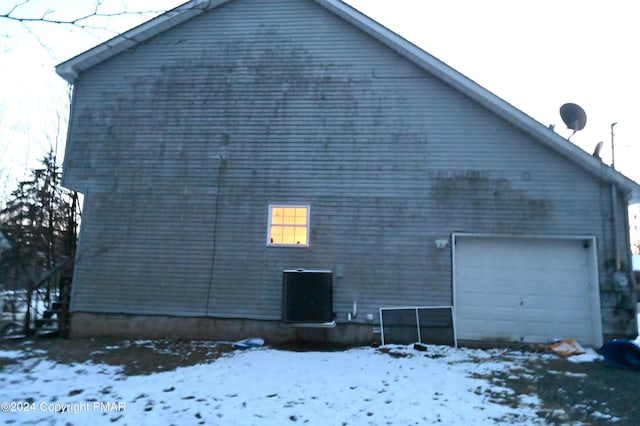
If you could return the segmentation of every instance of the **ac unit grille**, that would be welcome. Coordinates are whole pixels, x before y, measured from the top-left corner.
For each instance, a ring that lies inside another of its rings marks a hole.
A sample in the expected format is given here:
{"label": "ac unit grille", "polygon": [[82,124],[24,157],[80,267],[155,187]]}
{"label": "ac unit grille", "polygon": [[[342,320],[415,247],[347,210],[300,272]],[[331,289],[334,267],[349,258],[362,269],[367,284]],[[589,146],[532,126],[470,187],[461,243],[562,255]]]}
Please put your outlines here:
{"label": "ac unit grille", "polygon": [[297,269],[283,271],[283,304],[282,317],[284,322],[295,323],[327,323],[333,321],[333,275],[331,271],[325,270],[315,270]]}

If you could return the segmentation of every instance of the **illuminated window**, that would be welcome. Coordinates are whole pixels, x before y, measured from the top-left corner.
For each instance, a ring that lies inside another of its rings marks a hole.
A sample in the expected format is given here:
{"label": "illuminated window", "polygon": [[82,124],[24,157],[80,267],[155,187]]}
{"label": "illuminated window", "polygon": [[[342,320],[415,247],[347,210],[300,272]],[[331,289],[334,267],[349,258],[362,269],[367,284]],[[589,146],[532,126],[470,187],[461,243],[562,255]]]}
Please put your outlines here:
{"label": "illuminated window", "polygon": [[299,246],[308,247],[308,242],[309,206],[269,205],[269,224],[267,244],[275,246]]}

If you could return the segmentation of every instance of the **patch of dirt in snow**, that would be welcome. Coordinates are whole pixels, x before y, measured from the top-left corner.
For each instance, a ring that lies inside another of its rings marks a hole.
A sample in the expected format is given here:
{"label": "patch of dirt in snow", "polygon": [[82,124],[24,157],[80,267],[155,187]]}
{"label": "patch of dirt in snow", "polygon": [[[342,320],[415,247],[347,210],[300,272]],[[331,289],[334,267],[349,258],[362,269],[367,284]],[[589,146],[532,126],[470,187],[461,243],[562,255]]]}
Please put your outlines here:
{"label": "patch of dirt in snow", "polygon": [[481,378],[489,380],[493,385],[514,390],[512,395],[489,395],[493,399],[509,405],[516,403],[523,395],[535,394],[544,403],[543,408],[538,414],[548,424],[563,425],[570,424],[635,426],[640,424],[640,372],[617,369],[609,367],[602,362],[572,363],[565,359],[553,357],[521,362],[522,369],[518,371],[497,372]]}
{"label": "patch of dirt in snow", "polygon": [[10,358],[0,357],[0,366],[15,363],[20,359],[31,357],[35,355],[44,356],[61,364],[71,364],[91,361],[95,364],[104,364],[122,367],[124,375],[146,375],[158,372],[174,370],[179,367],[209,362],[234,350],[231,344],[203,341],[157,340],[115,340],[106,338],[84,339],[40,338],[27,340],[19,339],[13,339],[2,341],[3,350],[21,351],[21,356],[17,358]]}

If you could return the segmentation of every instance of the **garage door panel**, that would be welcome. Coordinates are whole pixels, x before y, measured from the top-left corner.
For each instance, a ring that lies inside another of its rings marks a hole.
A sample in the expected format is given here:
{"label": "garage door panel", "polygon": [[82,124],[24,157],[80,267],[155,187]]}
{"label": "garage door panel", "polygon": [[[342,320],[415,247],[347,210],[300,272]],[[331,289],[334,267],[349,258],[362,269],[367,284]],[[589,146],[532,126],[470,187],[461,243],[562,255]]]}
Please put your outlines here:
{"label": "garage door panel", "polygon": [[491,339],[536,342],[545,342],[558,338],[575,338],[585,344],[597,346],[602,341],[594,246],[584,243],[584,238],[547,239],[541,238],[511,238],[456,236],[454,240],[454,297],[458,338],[462,340],[480,340]]}

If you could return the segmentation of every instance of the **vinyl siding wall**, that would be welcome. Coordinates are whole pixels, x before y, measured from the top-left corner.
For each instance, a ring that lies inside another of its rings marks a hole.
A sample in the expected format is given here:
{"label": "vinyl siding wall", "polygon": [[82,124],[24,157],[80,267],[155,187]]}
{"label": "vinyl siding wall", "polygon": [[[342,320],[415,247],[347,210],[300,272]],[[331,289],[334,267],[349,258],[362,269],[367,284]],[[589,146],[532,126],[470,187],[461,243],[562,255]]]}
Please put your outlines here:
{"label": "vinyl siding wall", "polygon": [[[280,319],[282,269],[295,268],[342,269],[343,275],[334,279],[334,309],[342,321],[356,298],[361,313],[376,313],[380,306],[451,304],[451,251],[436,249],[434,240],[448,238],[453,231],[508,234],[596,235],[601,262],[612,257],[610,187],[558,155],[313,2],[301,0],[234,1],[199,16],[81,74],[76,86],[63,183],[86,195],[73,298],[73,311]],[[265,246],[269,203],[309,204],[311,208],[310,248],[282,248]]]}

